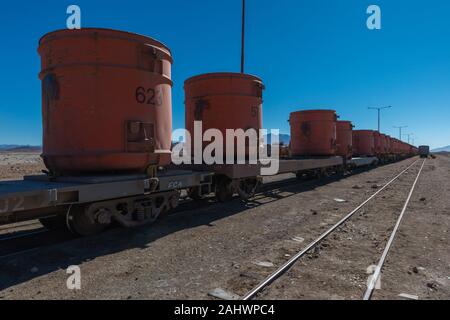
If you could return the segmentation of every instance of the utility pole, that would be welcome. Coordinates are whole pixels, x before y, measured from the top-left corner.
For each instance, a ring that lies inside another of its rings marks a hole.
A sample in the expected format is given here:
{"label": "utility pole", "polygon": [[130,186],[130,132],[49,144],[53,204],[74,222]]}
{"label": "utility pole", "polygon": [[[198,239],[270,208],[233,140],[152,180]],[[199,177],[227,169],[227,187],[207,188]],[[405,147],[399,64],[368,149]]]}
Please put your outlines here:
{"label": "utility pole", "polygon": [[241,73],[244,73],[245,61],[245,11],[246,7],[245,0],[242,0],[242,27],[241,46]]}
{"label": "utility pole", "polygon": [[399,130],[399,139],[402,140],[402,130],[403,128],[407,128],[409,126],[394,126],[394,128],[398,128]]}
{"label": "utility pole", "polygon": [[412,133],[408,134],[406,134],[404,135],[408,137],[408,144],[410,144],[411,136],[415,135]]}
{"label": "utility pole", "polygon": [[392,108],[392,106],[389,106],[385,107],[370,107],[367,109],[376,110],[378,111],[378,132],[381,133],[381,128],[379,127],[381,127],[380,123],[381,119],[381,110],[388,109],[388,108]]}

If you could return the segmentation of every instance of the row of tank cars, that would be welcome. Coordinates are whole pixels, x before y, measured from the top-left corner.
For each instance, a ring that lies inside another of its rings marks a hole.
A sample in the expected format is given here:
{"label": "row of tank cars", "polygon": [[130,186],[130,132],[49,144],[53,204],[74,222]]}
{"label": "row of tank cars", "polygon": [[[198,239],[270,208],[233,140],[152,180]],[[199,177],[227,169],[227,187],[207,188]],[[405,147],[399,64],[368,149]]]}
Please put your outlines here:
{"label": "row of tank cars", "polygon": [[[214,192],[219,201],[226,201],[237,195],[246,200],[253,196],[261,180],[261,164],[229,165],[189,165],[181,167],[171,165],[172,129],[172,55],[168,47],[153,39],[135,34],[107,29],[58,30],[46,35],[39,42],[42,69],[38,77],[42,80],[43,160],[48,170],[41,175],[27,176],[19,181],[0,181],[0,225],[36,219],[49,229],[66,228],[81,236],[93,235],[104,230],[113,223],[126,227],[133,227],[153,222],[162,214],[176,207],[182,194],[196,200]],[[395,161],[416,155],[418,150],[413,146],[374,131],[354,131],[350,121],[339,121],[334,110],[308,110],[292,113],[290,117],[291,139],[290,147],[281,147],[280,173],[294,173],[299,178],[311,178],[344,172],[356,167],[374,165],[380,162]],[[186,128],[193,131],[193,121],[203,121],[203,132],[213,127],[223,132],[227,129],[262,129],[263,82],[255,76],[233,73],[210,73],[190,78],[185,82]]]}

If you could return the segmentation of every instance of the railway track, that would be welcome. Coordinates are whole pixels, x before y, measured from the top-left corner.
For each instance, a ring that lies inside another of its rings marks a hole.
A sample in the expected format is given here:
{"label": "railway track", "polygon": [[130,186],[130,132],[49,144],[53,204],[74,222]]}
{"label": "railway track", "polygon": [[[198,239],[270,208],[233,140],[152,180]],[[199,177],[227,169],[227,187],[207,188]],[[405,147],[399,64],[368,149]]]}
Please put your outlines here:
{"label": "railway track", "polygon": [[14,229],[24,228],[33,226],[37,226],[42,225],[37,221],[35,222],[28,222],[17,225],[12,225],[1,227],[0,228],[0,233],[2,234],[4,231],[8,231],[9,233],[14,232]]}
{"label": "railway track", "polygon": [[[345,224],[357,213],[387,188],[396,182],[401,177],[411,170],[415,166],[420,163],[420,159],[418,159],[388,182],[376,192],[369,197],[330,228],[314,240],[261,282],[247,293],[243,298],[244,302],[255,298],[277,280],[287,273],[299,260],[313,250],[332,234]],[[403,205],[403,209],[392,232],[382,256],[377,266],[369,284],[366,292],[362,298],[365,300],[369,300],[372,296],[377,282],[380,276],[385,260],[394,241],[395,237],[412,196],[426,161],[425,159],[421,165],[418,173],[410,190],[408,197]]]}
{"label": "railway track", "polygon": [[14,240],[24,238],[35,235],[42,234],[49,232],[50,231],[46,229],[40,230],[42,229],[37,229],[39,230],[31,231],[21,234],[17,234],[9,235],[5,237],[0,237],[0,242]]}
{"label": "railway track", "polygon": [[392,232],[388,242],[378,263],[376,267],[373,275],[366,291],[363,297],[363,300],[370,300],[372,297],[377,283],[379,279],[387,257],[396,237],[397,233],[407,209],[423,169],[426,162],[426,158],[422,164],[418,174],[411,188],[400,215]]}

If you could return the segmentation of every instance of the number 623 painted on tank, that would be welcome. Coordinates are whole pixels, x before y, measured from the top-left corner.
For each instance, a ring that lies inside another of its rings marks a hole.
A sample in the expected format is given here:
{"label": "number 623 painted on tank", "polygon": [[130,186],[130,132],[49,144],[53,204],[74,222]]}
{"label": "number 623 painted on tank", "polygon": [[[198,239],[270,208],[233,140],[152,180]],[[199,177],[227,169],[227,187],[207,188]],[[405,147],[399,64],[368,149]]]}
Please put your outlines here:
{"label": "number 623 painted on tank", "polygon": [[161,106],[163,103],[163,91],[157,88],[156,89],[152,88],[145,88],[141,86],[136,89],[135,95],[136,101],[140,104],[145,104],[155,106]]}

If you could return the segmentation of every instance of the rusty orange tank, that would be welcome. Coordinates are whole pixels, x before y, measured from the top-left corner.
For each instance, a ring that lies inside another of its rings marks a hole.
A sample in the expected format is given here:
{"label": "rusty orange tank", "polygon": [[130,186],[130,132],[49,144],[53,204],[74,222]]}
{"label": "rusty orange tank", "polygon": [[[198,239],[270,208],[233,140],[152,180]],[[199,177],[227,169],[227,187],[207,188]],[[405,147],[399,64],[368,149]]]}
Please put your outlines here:
{"label": "rusty orange tank", "polygon": [[337,154],[347,159],[351,159],[353,152],[353,136],[352,132],[354,127],[350,121],[336,121],[337,143]]}
{"label": "rusty orange tank", "polygon": [[399,154],[398,146],[398,142],[397,139],[393,138],[391,138],[391,150],[392,154],[396,155]]}
{"label": "rusty orange tank", "polygon": [[394,153],[397,155],[402,155],[403,151],[402,144],[403,142],[397,139],[394,139]]}
{"label": "rusty orange tank", "polygon": [[41,57],[42,67],[40,77],[42,81],[43,129],[43,158],[48,169],[55,173],[80,173],[122,171],[143,171],[152,166],[163,166],[169,164],[171,159],[172,104],[171,91],[172,87],[171,74],[172,57],[169,49],[161,43],[148,37],[125,32],[106,29],[87,29],[77,30],[63,30],[50,33],[41,38],[38,51]]}
{"label": "rusty orange tank", "polygon": [[386,155],[388,152],[388,141],[387,141],[388,139],[386,135],[384,134],[380,134],[381,138],[381,154]]}
{"label": "rusty orange tank", "polygon": [[[187,131],[194,137],[194,121],[201,121],[203,133],[210,129],[216,129],[220,130],[224,137],[224,157],[226,148],[226,129],[242,129],[245,131],[249,129],[255,129],[257,134],[262,127],[262,114],[263,94],[264,86],[262,80],[257,77],[251,75],[236,73],[209,73],[190,78],[185,81],[185,117]],[[247,147],[246,154],[250,153]]]}
{"label": "rusty orange tank", "polygon": [[378,131],[375,131],[373,132],[374,136],[374,142],[375,154],[378,155],[382,154],[383,152],[382,138],[380,133]]}
{"label": "rusty orange tank", "polygon": [[337,118],[335,110],[308,110],[291,113],[289,123],[290,121],[291,133],[291,152],[293,156],[331,156],[335,155],[337,151],[336,134],[336,122]]}
{"label": "rusty orange tank", "polygon": [[386,153],[388,154],[392,154],[392,138],[388,135],[386,135]]}
{"label": "rusty orange tank", "polygon": [[361,157],[364,156],[375,156],[375,144],[374,131],[370,130],[354,130],[353,133],[353,137],[354,155]]}
{"label": "rusty orange tank", "polygon": [[391,153],[395,155],[397,155],[399,153],[398,148],[398,143],[396,138],[391,137]]}

